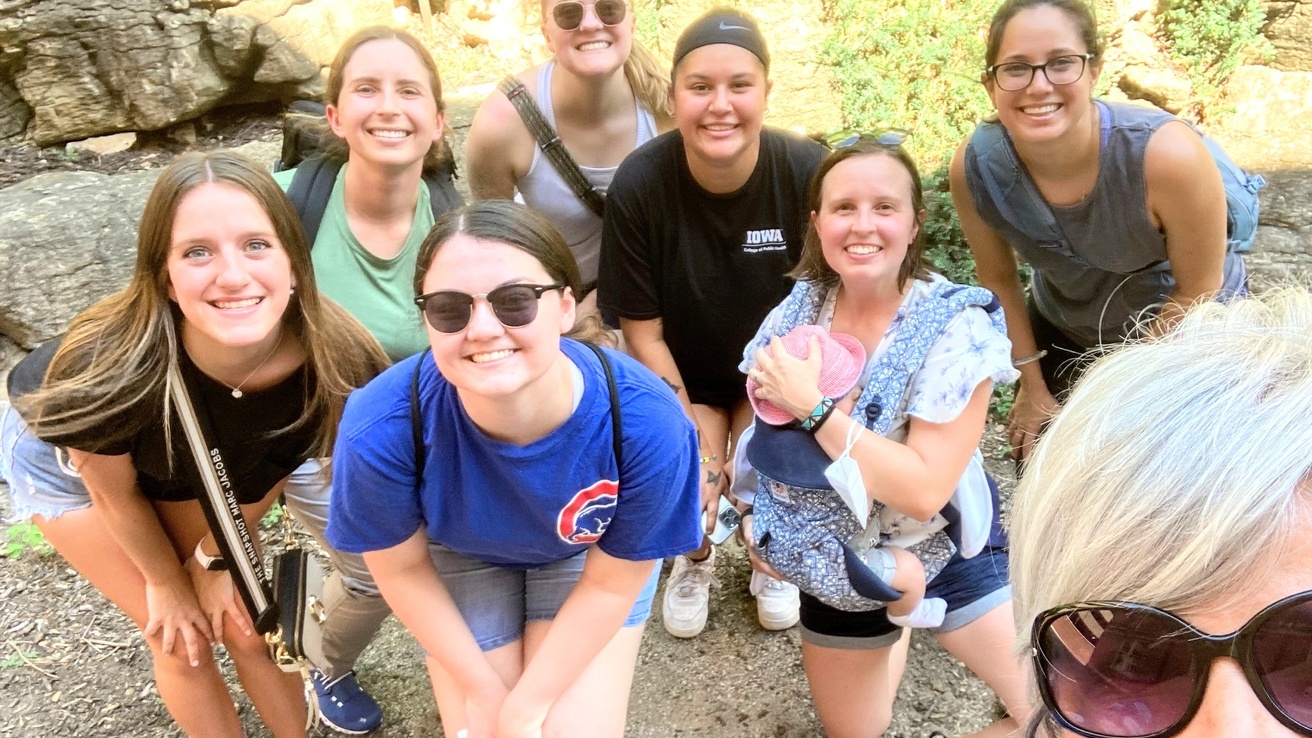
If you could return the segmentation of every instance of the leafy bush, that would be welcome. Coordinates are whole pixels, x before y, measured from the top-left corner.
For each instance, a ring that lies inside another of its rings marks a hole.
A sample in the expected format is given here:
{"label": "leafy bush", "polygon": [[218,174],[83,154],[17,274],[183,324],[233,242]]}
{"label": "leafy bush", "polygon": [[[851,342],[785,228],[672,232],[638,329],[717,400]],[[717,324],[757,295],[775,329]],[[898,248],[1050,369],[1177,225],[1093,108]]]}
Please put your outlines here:
{"label": "leafy bush", "polygon": [[29,521],[22,521],[11,525],[6,534],[6,542],[4,548],[5,556],[12,559],[18,559],[30,551],[39,556],[45,556],[53,553],[54,549],[46,540],[37,526]]}
{"label": "leafy bush", "polygon": [[974,263],[963,238],[948,190],[947,165],[953,151],[991,107],[979,78],[984,56],[984,31],[998,0],[824,0],[831,32],[821,50],[822,59],[832,66],[842,96],[845,124],[856,129],[905,128],[912,134],[906,145],[916,158],[924,177],[928,214],[925,225],[929,246],[927,255],[937,270],[954,281],[974,283]]}
{"label": "leafy bush", "polygon": [[1270,43],[1260,33],[1267,18],[1259,0],[1168,0],[1168,6],[1159,19],[1160,30],[1169,42],[1172,54],[1183,64],[1193,81],[1196,94],[1204,99],[1215,97],[1226,80],[1242,62],[1246,54],[1254,52],[1266,57],[1272,53]]}

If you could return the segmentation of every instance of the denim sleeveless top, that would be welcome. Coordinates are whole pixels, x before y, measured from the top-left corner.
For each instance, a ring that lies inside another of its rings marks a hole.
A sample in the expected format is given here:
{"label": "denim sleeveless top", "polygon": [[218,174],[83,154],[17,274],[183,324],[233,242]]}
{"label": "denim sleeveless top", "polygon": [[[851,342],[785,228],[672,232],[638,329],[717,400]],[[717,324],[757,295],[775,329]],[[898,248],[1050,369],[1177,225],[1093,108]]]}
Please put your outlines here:
{"label": "denim sleeveless top", "polygon": [[[1054,207],[1042,199],[1000,123],[983,121],[972,135],[965,154],[966,179],[977,211],[1032,267],[1032,296],[1040,313],[1071,338],[1088,347],[1123,340],[1137,319],[1151,316],[1177,286],[1167,256],[1165,236],[1153,225],[1147,206],[1145,155],[1149,138],[1161,126],[1177,118],[1163,111],[1124,103],[1098,101],[1102,130],[1098,175],[1093,190],[1080,204]],[[1222,295],[1243,294],[1247,275],[1241,256],[1229,248],[1225,258]]]}

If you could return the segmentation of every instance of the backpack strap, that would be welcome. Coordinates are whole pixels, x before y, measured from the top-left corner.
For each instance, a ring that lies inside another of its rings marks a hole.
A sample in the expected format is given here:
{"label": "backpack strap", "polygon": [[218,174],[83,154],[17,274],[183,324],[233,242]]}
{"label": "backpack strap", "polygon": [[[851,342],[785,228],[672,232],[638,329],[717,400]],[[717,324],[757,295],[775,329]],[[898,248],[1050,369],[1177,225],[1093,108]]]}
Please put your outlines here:
{"label": "backpack strap", "polygon": [[417,486],[422,482],[425,466],[425,454],[423,442],[423,429],[419,410],[420,406],[419,389],[420,373],[425,361],[425,357],[431,354],[431,349],[427,349],[420,356],[412,376],[410,391],[410,413],[412,436],[415,454],[415,469]]}
{"label": "backpack strap", "polygon": [[558,133],[543,116],[526,87],[516,77],[508,76],[497,87],[513,104],[522,120],[544,154],[572,191],[598,218],[604,215],[605,198],[585,177],[576,162],[565,147]]}
{"label": "backpack strap", "polygon": [[980,123],[970,138],[968,146],[967,167],[974,170],[983,183],[989,198],[1003,219],[1014,228],[1038,243],[1065,242],[1066,238],[1049,204],[1039,191],[1019,158],[1002,123],[985,121]]}
{"label": "backpack strap", "polygon": [[619,402],[619,394],[611,363],[601,348],[589,342],[581,342],[586,346],[597,356],[605,372],[608,388],[612,426],[612,439],[613,451],[618,470],[622,471],[622,443],[621,412]]}
{"label": "backpack strap", "polygon": [[298,215],[309,247],[313,247],[337,177],[342,165],[341,161],[320,156],[305,159],[295,170],[292,181],[287,191],[287,195]]}
{"label": "backpack strap", "polygon": [[862,393],[854,406],[853,416],[864,414],[866,426],[880,435],[885,435],[898,416],[902,398],[909,392],[911,379],[918,371],[950,322],[966,308],[976,306],[984,308],[995,321],[1001,319],[1001,308],[995,296],[986,289],[946,282],[937,285],[933,293],[922,300],[903,318],[893,342],[877,361]]}

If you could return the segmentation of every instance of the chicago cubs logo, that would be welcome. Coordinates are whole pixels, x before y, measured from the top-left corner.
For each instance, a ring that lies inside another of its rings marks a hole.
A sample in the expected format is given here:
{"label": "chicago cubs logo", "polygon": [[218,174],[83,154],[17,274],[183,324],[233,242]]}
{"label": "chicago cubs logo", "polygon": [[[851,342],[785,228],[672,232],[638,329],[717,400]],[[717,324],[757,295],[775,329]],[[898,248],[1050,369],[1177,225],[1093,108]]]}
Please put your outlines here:
{"label": "chicago cubs logo", "polygon": [[557,528],[559,537],[566,542],[576,544],[590,544],[598,541],[609,525],[614,514],[617,503],[618,482],[603,479],[580,491],[563,507],[558,516]]}

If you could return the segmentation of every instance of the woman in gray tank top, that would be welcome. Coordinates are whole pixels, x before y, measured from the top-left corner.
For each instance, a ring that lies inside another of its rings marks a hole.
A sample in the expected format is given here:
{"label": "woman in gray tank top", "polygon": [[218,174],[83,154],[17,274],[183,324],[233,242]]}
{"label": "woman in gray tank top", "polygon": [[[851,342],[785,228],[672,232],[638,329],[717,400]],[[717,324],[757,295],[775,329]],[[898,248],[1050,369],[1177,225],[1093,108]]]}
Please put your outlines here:
{"label": "woman in gray tank top", "polygon": [[[634,12],[624,0],[599,0],[582,3],[571,0],[541,0],[542,31],[554,58],[517,75],[588,181],[604,195],[621,160],[640,145],[673,126],[668,91],[669,81],[650,54],[634,38]],[[516,197],[546,215],[564,235],[578,263],[587,293],[596,285],[603,220],[579,198],[543,154],[510,100],[498,89],[482,104],[472,123],[465,150],[474,199],[509,199]],[[589,294],[579,306],[586,313],[595,312],[595,294]]]}
{"label": "woman in gray tank top", "polygon": [[[997,113],[960,146],[951,164],[951,191],[983,285],[995,292],[1005,309],[1015,365],[1023,373],[1010,422],[1010,442],[1020,462],[1083,367],[1076,359],[1101,344],[1120,342],[1137,330],[1158,331],[1172,324],[1192,302],[1243,292],[1246,278],[1242,259],[1227,243],[1227,199],[1220,172],[1200,134],[1162,111],[1092,99],[1103,58],[1092,11],[1080,0],[1007,0],[995,14],[989,32],[983,81]],[[1033,268],[1032,299],[1027,305],[1017,273],[1017,254]]]}

